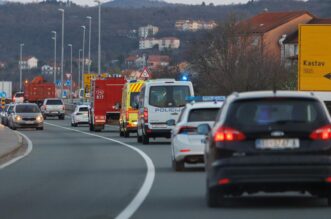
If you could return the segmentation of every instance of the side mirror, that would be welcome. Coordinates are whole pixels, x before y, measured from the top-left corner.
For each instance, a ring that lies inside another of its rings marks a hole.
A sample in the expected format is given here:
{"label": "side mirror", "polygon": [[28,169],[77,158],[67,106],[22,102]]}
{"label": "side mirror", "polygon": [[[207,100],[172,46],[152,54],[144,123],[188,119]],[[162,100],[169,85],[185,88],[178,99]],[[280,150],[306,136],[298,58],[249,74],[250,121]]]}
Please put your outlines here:
{"label": "side mirror", "polygon": [[175,126],[176,125],[176,121],[173,119],[167,121],[167,126]]}
{"label": "side mirror", "polygon": [[210,126],[208,125],[210,124],[202,124],[197,127],[197,132],[199,135],[203,135],[207,136],[211,130]]}

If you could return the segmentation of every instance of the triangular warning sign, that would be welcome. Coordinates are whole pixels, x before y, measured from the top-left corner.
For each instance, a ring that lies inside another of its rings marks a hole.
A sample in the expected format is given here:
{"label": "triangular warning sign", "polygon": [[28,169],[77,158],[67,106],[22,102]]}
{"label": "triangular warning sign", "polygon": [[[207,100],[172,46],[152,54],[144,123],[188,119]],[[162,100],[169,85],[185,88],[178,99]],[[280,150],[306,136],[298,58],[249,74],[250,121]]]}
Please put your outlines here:
{"label": "triangular warning sign", "polygon": [[149,72],[148,68],[144,68],[142,72],[143,73],[141,73],[139,78],[150,78],[151,76],[150,72]]}

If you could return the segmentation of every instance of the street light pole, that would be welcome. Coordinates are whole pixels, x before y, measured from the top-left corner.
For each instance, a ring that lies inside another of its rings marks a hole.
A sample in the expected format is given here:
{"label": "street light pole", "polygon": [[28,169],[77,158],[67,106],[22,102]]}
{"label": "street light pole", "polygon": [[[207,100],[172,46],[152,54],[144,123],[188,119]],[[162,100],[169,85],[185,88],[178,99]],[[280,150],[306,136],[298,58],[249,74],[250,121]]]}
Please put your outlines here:
{"label": "street light pole", "polygon": [[22,61],[23,57],[23,48],[24,44],[22,42],[20,45],[20,60],[19,64],[20,74],[20,91],[22,91],[22,65],[23,63],[22,64],[23,59]]}
{"label": "street light pole", "polygon": [[98,18],[98,76],[102,75],[101,74],[101,1],[99,0],[95,0],[96,3],[98,3],[98,11],[99,9]]}
{"label": "street light pole", "polygon": [[81,85],[81,57],[82,49],[79,49],[79,53],[78,68],[78,86],[80,89]]}
{"label": "street light pole", "polygon": [[70,48],[70,75],[71,73],[70,82],[71,80],[70,87],[70,96],[72,104],[73,102],[73,94],[72,96],[73,90],[73,75],[72,66],[73,68],[72,63],[72,56],[73,56],[72,52],[73,54],[72,49],[73,51],[72,46],[72,44],[68,44],[68,45]]}
{"label": "street light pole", "polygon": [[91,38],[92,22],[92,17],[90,16],[85,17],[89,20],[89,43],[88,48],[89,46],[88,57],[89,62],[88,65],[88,72],[90,75],[91,71]]}
{"label": "street light pole", "polygon": [[57,59],[56,61],[57,57],[57,33],[56,31],[52,31],[52,32],[54,35],[55,36],[51,38],[54,40],[54,65],[53,69],[54,83],[56,86],[56,81],[57,65]]}
{"label": "street light pole", "polygon": [[60,98],[64,97],[63,96],[63,84],[64,68],[64,9],[58,9],[62,14],[62,38],[61,55],[61,94]]}
{"label": "street light pole", "polygon": [[82,61],[83,59],[82,64],[82,87],[84,90],[84,83],[83,76],[85,73],[85,68],[84,70],[85,66],[85,40],[86,26],[81,26],[83,30],[83,40],[82,55]]}

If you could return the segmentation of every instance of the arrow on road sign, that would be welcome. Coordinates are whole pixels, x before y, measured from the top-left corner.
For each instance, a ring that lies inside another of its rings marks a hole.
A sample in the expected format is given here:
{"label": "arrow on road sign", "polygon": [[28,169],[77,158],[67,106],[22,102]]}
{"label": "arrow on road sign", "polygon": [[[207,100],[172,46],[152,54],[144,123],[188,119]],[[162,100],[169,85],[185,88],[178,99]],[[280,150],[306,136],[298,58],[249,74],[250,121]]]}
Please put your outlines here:
{"label": "arrow on road sign", "polygon": [[331,73],[327,73],[329,74],[324,75],[324,77],[330,80],[331,80]]}

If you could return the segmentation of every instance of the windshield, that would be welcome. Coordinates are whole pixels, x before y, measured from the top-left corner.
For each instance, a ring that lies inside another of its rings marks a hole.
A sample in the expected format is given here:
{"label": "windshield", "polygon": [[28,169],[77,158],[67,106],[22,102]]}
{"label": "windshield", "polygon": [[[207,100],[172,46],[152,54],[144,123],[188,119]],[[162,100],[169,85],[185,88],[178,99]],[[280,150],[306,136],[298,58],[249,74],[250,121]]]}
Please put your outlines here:
{"label": "windshield", "polygon": [[24,93],[16,93],[15,95],[16,99],[18,97],[24,97]]}
{"label": "windshield", "polygon": [[211,121],[215,121],[217,115],[219,110],[219,108],[208,108],[204,109],[192,109],[189,113],[188,122],[194,122]]}
{"label": "windshield", "polygon": [[185,106],[186,102],[185,98],[190,95],[190,91],[189,86],[152,86],[150,89],[149,103],[151,106],[158,107],[181,107]]}
{"label": "windshield", "polygon": [[259,100],[252,100],[238,101],[232,104],[230,111],[229,109],[230,114],[227,119],[227,123],[237,127],[269,126],[270,125],[287,125],[294,124],[298,126],[305,125],[314,125],[323,123],[323,121],[326,121],[326,116],[321,107],[320,103],[314,100],[298,99],[276,99],[272,100],[264,99]]}
{"label": "windshield", "polygon": [[88,107],[80,107],[79,110],[79,112],[88,112]]}
{"label": "windshield", "polygon": [[130,95],[130,105],[131,107],[135,107],[136,104],[139,103],[139,92],[132,92]]}
{"label": "windshield", "polygon": [[37,105],[17,105],[15,110],[17,114],[18,113],[40,113],[40,110]]}
{"label": "windshield", "polygon": [[47,105],[63,105],[62,101],[58,99],[59,100],[47,100],[46,106]]}

